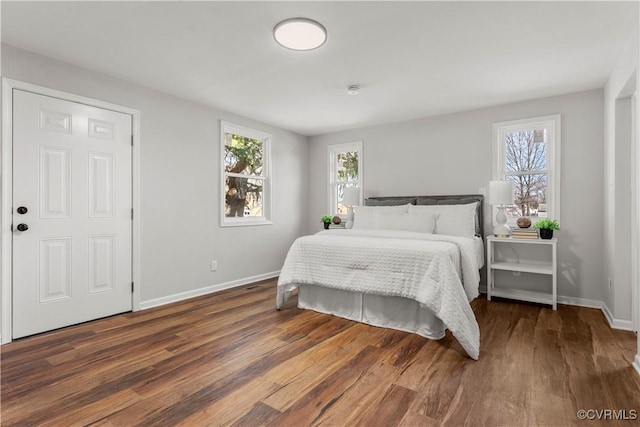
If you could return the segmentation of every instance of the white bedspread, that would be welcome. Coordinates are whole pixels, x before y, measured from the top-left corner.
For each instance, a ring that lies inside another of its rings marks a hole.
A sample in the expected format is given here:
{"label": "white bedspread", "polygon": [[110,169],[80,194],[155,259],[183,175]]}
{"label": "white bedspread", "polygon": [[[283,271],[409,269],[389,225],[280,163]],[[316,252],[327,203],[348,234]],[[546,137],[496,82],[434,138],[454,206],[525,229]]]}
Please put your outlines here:
{"label": "white bedspread", "polygon": [[[395,296],[413,299],[430,310],[443,321],[471,357],[477,360],[479,353],[479,329],[469,301],[478,296],[479,274],[478,256],[476,252],[477,242],[471,238],[399,231],[381,230],[331,230],[297,239],[290,248],[281,272],[278,283],[276,306],[280,308],[282,304],[299,284],[309,284],[338,289],[388,296]],[[461,269],[457,269],[458,259]]]}

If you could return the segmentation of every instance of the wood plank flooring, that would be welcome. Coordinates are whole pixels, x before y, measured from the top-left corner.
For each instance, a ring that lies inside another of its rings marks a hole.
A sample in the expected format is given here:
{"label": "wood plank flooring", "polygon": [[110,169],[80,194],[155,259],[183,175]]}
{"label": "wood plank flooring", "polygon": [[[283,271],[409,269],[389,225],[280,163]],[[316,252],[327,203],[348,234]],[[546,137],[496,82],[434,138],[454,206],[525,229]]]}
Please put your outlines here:
{"label": "wood plank flooring", "polygon": [[473,362],[450,334],[436,342],[411,334],[374,327],[297,308],[294,296],[280,312],[275,310],[275,284],[273,280],[148,310],[120,315],[16,341],[1,347],[1,421],[3,426],[41,425],[46,426],[92,425],[101,426],[213,426],[224,425],[251,426],[483,426],[631,426],[639,422],[628,420],[578,420],[577,410],[614,410],[616,417],[640,415],[640,379],[630,365],[636,350],[636,334],[610,329],[599,310],[560,305],[557,312],[541,306],[479,298],[472,303],[481,329],[481,359]]}

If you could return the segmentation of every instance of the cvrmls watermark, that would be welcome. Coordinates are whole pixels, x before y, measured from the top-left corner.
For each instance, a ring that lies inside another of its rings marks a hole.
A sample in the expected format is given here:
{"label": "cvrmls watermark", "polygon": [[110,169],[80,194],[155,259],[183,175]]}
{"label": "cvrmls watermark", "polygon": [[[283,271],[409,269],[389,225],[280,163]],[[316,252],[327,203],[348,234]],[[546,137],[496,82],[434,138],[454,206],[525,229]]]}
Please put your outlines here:
{"label": "cvrmls watermark", "polygon": [[584,420],[634,420],[638,419],[638,411],[634,409],[626,410],[628,409],[581,409],[577,411],[577,419]]}

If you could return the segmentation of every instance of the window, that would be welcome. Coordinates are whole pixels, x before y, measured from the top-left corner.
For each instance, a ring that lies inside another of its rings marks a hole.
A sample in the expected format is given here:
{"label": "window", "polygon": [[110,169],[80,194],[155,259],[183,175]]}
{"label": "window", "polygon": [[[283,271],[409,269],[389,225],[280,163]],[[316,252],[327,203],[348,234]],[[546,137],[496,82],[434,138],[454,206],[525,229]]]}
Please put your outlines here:
{"label": "window", "polygon": [[270,147],[271,135],[248,128],[222,121],[221,125],[222,191],[222,205],[221,226],[233,226],[270,224]]}
{"label": "window", "polygon": [[509,225],[514,225],[517,218],[522,216],[531,217],[533,224],[539,218],[560,219],[560,141],[561,137],[560,114],[493,124],[494,144],[494,167],[493,180],[504,179],[514,182],[514,204],[506,210]]}
{"label": "window", "polygon": [[344,189],[348,187],[356,187],[360,189],[360,195],[358,204],[362,204],[362,141],[349,143],[329,146],[329,183],[330,187],[329,192],[329,212],[333,215],[347,216],[349,207],[344,204]]}

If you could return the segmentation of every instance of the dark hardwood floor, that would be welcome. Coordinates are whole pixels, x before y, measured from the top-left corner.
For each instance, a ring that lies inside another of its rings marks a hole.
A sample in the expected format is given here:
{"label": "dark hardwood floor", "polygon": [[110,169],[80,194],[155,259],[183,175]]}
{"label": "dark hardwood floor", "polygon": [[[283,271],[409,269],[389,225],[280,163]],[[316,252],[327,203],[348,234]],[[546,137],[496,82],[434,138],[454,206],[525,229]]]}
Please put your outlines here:
{"label": "dark hardwood floor", "polygon": [[120,315],[16,341],[1,347],[1,425],[198,426],[210,425],[335,426],[466,426],[597,426],[638,425],[638,420],[578,420],[577,410],[613,410],[609,418],[640,416],[640,378],[630,365],[636,350],[636,334],[610,329],[599,310],[560,305],[557,312],[541,306],[502,301],[475,300],[472,304],[481,329],[481,353],[478,362],[469,358],[450,334],[440,341],[431,341],[416,335],[374,327],[297,308],[293,297],[281,311],[275,311],[275,280],[139,312]]}

